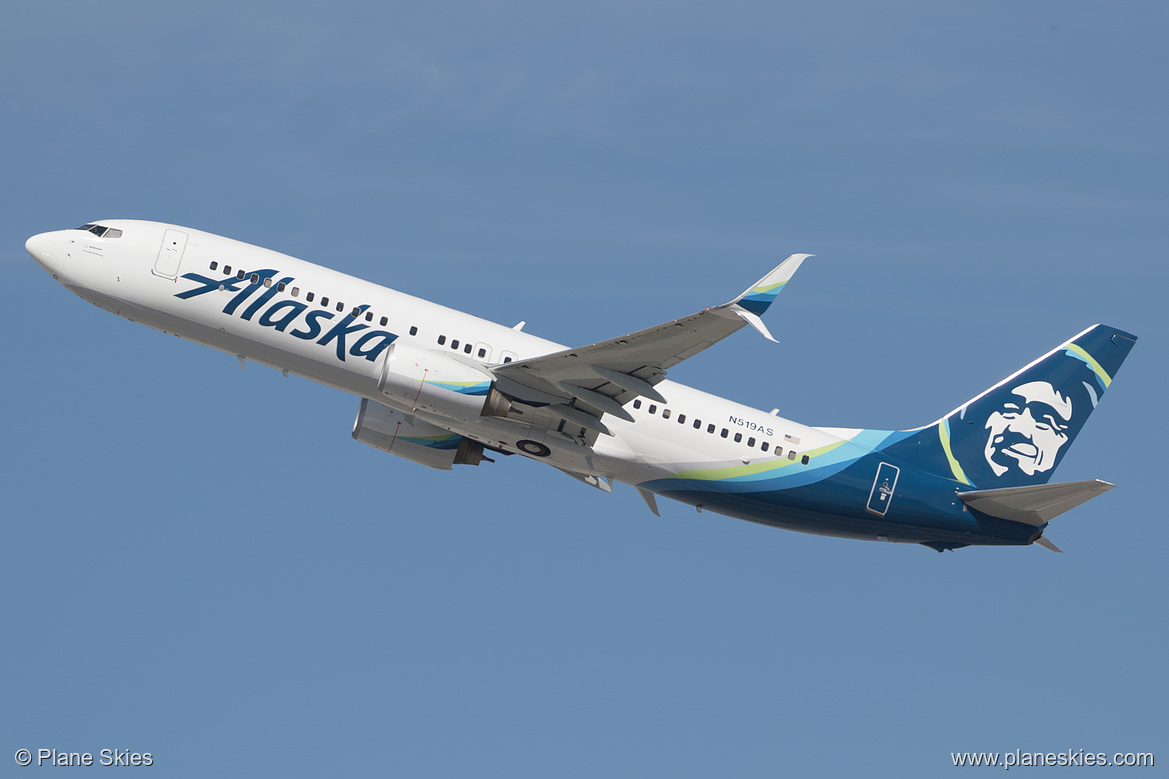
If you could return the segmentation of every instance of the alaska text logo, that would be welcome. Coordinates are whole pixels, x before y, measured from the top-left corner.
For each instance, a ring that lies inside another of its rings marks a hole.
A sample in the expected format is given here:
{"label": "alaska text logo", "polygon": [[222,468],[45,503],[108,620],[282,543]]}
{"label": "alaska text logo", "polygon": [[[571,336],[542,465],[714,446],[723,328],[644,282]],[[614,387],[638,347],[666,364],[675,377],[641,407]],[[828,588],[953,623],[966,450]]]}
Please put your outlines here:
{"label": "alaska text logo", "polygon": [[194,273],[185,273],[182,278],[197,282],[200,286],[174,295],[183,300],[218,291],[237,292],[223,308],[223,313],[248,321],[255,320],[258,324],[322,346],[334,345],[338,359],[345,362],[346,354],[373,362],[398,337],[390,332],[372,329],[366,324],[355,323],[369,306],[361,305],[336,322],[328,322],[337,316],[336,312],[315,308],[295,299],[284,299],[271,303],[281,287],[293,281],[293,277],[283,277],[277,282],[270,281],[278,274],[274,269],[264,269],[245,274],[244,280],[234,276],[221,279],[213,279]]}

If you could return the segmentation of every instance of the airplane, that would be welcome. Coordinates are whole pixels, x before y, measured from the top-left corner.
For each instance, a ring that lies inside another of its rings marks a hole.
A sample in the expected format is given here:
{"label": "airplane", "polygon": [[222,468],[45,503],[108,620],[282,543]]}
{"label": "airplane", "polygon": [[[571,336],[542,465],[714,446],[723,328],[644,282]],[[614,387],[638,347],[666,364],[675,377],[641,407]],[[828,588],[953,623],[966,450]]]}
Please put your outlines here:
{"label": "airplane", "polygon": [[501,325],[280,253],[191,228],[141,220],[103,220],[28,238],[26,251],[55,280],[86,301],[124,318],[250,361],[341,390],[360,399],[351,437],[364,444],[438,470],[495,461],[487,454],[518,455],[546,463],[580,482],[609,493],[615,481],[632,486],[655,515],[659,496],[726,516],[817,535],[924,545],[940,552],[971,546],[1039,545],[1060,552],[1043,534],[1052,518],[1114,487],[1101,480],[1049,484],[1052,474],[1135,343],[1136,336],[1107,325],[1092,325],[928,426],[900,431],[808,426],[667,380],[667,370],[747,326],[775,341],[761,318],[809,255],[794,254],[732,301],[633,333],[573,348]]}

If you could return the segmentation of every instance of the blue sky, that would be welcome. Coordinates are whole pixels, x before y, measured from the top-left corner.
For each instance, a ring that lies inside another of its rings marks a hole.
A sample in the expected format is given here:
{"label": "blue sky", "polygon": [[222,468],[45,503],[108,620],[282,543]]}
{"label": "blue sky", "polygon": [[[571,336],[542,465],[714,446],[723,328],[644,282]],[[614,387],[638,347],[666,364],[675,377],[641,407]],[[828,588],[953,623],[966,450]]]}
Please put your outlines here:
{"label": "blue sky", "polygon": [[[151,751],[156,775],[652,776],[939,775],[955,751],[1150,751],[1168,762],[1162,431],[1169,325],[1164,303],[1169,216],[1164,4],[1063,2],[954,4],[550,3],[204,3],[186,8],[143,2],[49,2],[9,10],[0,33],[0,137],[6,181],[0,264],[10,314],[0,336],[6,357],[4,469],[0,761],[22,748]],[[518,457],[441,474],[358,445],[348,436],[357,400],[119,320],[67,294],[23,253],[28,235],[113,216],[176,222],[277,249],[572,345],[594,342],[729,300],[791,252],[815,252],[766,317],[778,347],[747,330],[673,370],[670,377],[811,424],[904,429],[930,422],[1094,321],[1131,330],[1142,338],[1055,478],[1105,478],[1120,487],[1054,522],[1049,535],[1067,554],[1034,548],[934,551],[786,533],[664,502],[658,519],[628,487],[607,496]]]}

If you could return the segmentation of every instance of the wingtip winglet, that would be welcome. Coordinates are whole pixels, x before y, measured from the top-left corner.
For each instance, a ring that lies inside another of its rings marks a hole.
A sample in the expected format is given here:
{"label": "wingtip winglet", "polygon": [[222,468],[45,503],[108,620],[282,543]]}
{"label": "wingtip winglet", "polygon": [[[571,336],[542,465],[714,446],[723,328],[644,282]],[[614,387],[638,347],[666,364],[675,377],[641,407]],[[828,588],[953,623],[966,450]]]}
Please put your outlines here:
{"label": "wingtip winglet", "polygon": [[746,310],[740,309],[736,311],[737,315],[749,324],[764,337],[773,342],[778,343],[777,339],[775,339],[761,319],[756,315]]}
{"label": "wingtip winglet", "polygon": [[809,254],[793,254],[735,299],[732,303],[758,317],[766,311],[786,284],[796,272],[804,260],[815,255]]}

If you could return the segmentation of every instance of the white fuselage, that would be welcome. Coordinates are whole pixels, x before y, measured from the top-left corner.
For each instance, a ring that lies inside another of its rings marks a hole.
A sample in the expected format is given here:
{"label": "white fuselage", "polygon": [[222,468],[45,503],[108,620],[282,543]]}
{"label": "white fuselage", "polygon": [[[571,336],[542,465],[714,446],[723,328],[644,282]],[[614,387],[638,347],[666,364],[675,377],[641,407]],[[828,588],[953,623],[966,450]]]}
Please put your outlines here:
{"label": "white fuselage", "polygon": [[[190,228],[133,220],[106,220],[99,224],[123,231],[118,238],[101,237],[82,230],[57,231],[30,238],[29,251],[54,278],[79,296],[126,319],[389,406],[396,405],[377,390],[383,332],[420,348],[443,351],[486,365],[527,359],[564,349],[559,344],[290,256]],[[626,406],[634,421],[605,416],[611,435],[599,435],[593,443],[551,429],[538,419],[525,428],[512,420],[484,417],[456,419],[400,407],[430,423],[491,447],[532,456],[514,446],[519,439],[542,442],[551,452],[541,460],[563,470],[636,485],[689,470],[724,467],[774,459],[777,445],[789,455],[794,440],[802,452],[841,442],[831,431],[808,427],[668,380],[655,385],[668,403],[637,402]],[[258,288],[231,307],[252,274],[272,270],[271,286]],[[367,307],[346,327],[338,324],[358,307]],[[172,237],[185,244],[167,252]],[[225,288],[203,289],[215,281]],[[192,273],[208,281],[192,281]]]}

